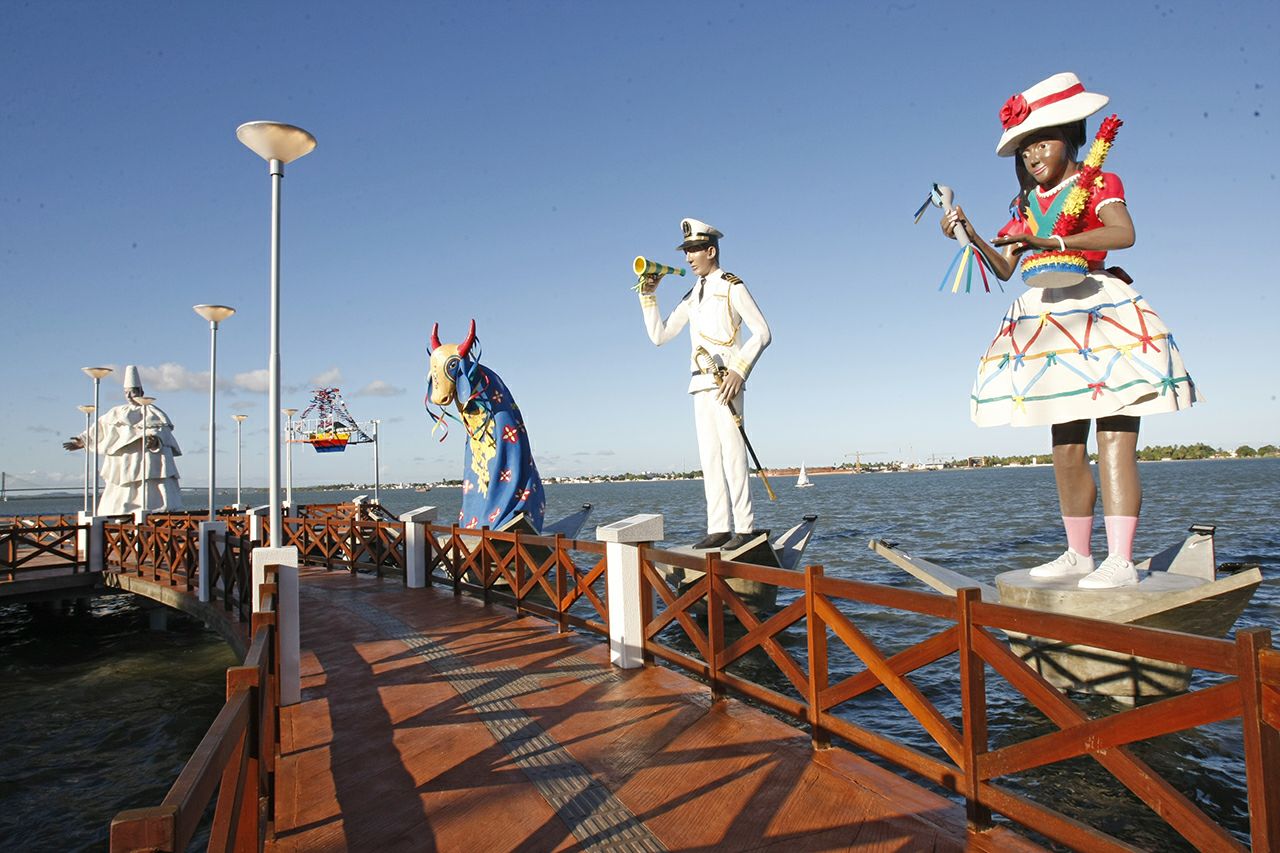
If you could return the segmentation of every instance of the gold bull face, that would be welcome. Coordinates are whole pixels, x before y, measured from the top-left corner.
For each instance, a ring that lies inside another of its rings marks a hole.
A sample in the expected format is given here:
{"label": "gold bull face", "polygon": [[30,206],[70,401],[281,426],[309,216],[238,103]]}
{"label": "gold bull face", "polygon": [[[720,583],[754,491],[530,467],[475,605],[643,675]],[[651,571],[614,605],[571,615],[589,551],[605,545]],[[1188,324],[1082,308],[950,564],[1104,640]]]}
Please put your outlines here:
{"label": "gold bull face", "polygon": [[475,341],[476,331],[475,322],[473,318],[466,339],[460,344],[442,345],[439,340],[438,323],[433,326],[430,345],[430,356],[428,373],[430,386],[430,399],[433,404],[444,407],[456,401],[456,377],[462,366],[461,361],[466,359]]}
{"label": "gold bull face", "polygon": [[454,378],[460,365],[459,344],[436,346],[431,352],[429,365],[430,397],[432,403],[443,407],[455,402],[456,384]]}

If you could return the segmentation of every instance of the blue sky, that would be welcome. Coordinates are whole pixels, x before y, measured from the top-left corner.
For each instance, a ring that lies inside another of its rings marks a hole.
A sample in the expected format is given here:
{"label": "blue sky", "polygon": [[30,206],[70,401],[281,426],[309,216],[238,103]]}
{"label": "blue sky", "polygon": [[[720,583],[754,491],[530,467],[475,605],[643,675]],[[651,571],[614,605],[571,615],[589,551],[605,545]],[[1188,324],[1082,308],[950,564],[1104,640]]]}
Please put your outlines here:
{"label": "blue sky", "polygon": [[[678,220],[696,216],[724,230],[723,266],[744,279],[768,317],[775,338],[748,383],[749,434],[765,465],[832,464],[857,451],[905,459],[1044,450],[1048,430],[973,427],[966,402],[975,364],[1020,283],[1001,294],[948,295],[934,290],[953,253],[932,211],[915,227],[910,218],[933,180],[949,184],[984,234],[998,230],[1015,187],[1011,161],[994,156],[1002,102],[1055,71],[1072,70],[1126,122],[1106,167],[1124,178],[1139,241],[1114,256],[1172,328],[1207,401],[1189,412],[1146,419],[1140,443],[1280,444],[1280,384],[1270,356],[1278,308],[1275,223],[1279,14],[1273,2],[1017,6],[949,3],[586,3],[220,4],[7,2],[0,105],[0,281],[3,291],[0,379],[9,426],[0,467],[32,483],[79,482],[82,458],[59,447],[83,426],[75,405],[91,401],[82,365],[135,363],[178,426],[185,486],[206,483],[208,328],[190,306],[215,301],[240,310],[219,331],[219,481],[233,482],[234,412],[245,412],[245,482],[265,483],[269,183],[266,165],[234,138],[239,123],[262,118],[300,124],[318,137],[317,150],[285,170],[282,361],[286,404],[305,408],[313,380],[338,383],[357,418],[381,418],[383,481],[457,477],[461,467],[460,430],[438,444],[422,407],[427,341],[433,321],[455,341],[476,318],[485,359],[520,400],[544,474],[684,469],[698,466],[686,383],[687,340],[653,349],[644,332],[628,266],[636,253],[677,264]],[[373,479],[369,448],[322,456],[297,448],[296,483]],[[658,291],[664,314],[688,286],[670,279]],[[118,374],[104,383],[104,404],[119,401]]]}

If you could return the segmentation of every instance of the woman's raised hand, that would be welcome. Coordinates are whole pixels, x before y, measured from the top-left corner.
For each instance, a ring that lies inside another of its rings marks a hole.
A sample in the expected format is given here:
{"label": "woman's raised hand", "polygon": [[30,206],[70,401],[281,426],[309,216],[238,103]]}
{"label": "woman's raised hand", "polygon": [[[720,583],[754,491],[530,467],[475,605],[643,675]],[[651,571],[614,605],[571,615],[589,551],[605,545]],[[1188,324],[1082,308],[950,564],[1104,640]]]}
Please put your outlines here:
{"label": "woman's raised hand", "polygon": [[977,239],[977,234],[972,225],[965,216],[961,207],[957,206],[944,213],[941,219],[941,227],[945,236],[956,240],[955,229],[959,224],[972,240]]}

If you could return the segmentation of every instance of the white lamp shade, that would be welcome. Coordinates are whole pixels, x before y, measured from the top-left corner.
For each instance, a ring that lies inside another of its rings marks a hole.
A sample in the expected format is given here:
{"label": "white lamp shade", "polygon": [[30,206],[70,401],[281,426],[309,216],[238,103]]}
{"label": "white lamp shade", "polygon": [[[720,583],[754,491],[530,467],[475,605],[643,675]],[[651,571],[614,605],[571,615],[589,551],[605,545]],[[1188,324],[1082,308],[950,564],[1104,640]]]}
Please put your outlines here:
{"label": "white lamp shade", "polygon": [[296,126],[273,121],[251,121],[237,127],[236,134],[241,142],[265,160],[277,160],[285,164],[289,163],[311,152],[316,146],[316,140],[310,133]]}
{"label": "white lamp shade", "polygon": [[95,406],[91,404],[84,404],[77,406],[78,410],[85,414],[89,414],[95,410]]}
{"label": "white lamp shade", "polygon": [[235,313],[235,309],[228,306],[207,304],[193,305],[193,309],[198,315],[211,322],[220,322],[230,317]]}
{"label": "white lamp shade", "polygon": [[107,367],[83,367],[82,372],[95,379],[101,379],[109,374],[113,372],[113,368]]}
{"label": "white lamp shade", "polygon": [[299,410],[296,408],[284,408],[280,411],[287,417],[290,417],[295,414]]}
{"label": "white lamp shade", "polygon": [[243,414],[235,414],[231,417],[238,422],[242,422],[247,419],[248,416]]}
{"label": "white lamp shade", "polygon": [[154,404],[157,398],[150,396],[135,396],[133,399],[136,404],[143,406],[150,406]]}

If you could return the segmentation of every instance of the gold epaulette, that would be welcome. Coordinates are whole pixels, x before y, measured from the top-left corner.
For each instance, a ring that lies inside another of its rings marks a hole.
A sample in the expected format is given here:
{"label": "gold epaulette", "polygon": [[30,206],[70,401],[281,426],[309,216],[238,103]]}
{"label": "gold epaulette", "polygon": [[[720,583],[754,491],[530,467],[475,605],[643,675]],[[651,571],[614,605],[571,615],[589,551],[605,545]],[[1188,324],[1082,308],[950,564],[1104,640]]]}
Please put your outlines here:
{"label": "gold epaulette", "polygon": [[723,278],[730,284],[741,284],[744,282],[739,277],[731,273],[723,272]]}

